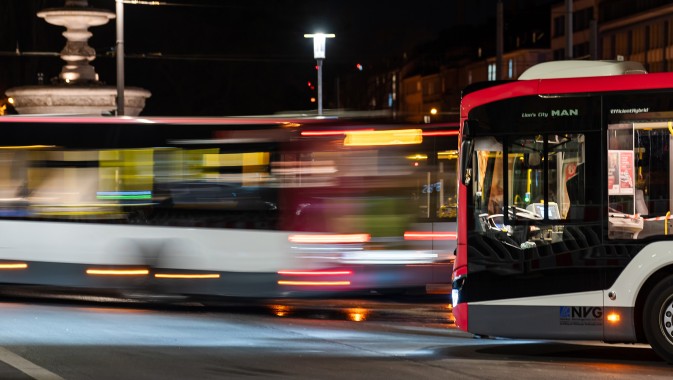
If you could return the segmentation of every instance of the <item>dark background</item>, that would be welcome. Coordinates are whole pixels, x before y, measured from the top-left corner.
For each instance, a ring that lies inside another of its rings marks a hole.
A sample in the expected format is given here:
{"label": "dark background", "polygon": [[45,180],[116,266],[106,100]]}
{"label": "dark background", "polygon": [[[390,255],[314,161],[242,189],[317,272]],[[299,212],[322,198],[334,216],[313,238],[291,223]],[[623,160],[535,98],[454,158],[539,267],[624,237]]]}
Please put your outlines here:
{"label": "dark background", "polygon": [[[303,37],[305,33],[323,32],[336,34],[336,38],[327,40],[327,56],[323,67],[325,108],[335,108],[336,91],[341,91],[339,98],[347,104],[357,104],[358,94],[366,92],[367,78],[375,72],[393,64],[402,64],[423,48],[439,51],[453,44],[462,44],[475,51],[482,45],[491,49],[495,41],[494,28],[496,0],[455,0],[407,2],[302,0],[169,0],[158,6],[125,4],[125,85],[145,88],[153,93],[144,110],[143,115],[237,115],[268,114],[285,111],[315,109],[308,83],[317,81],[311,40]],[[35,15],[39,10],[64,6],[64,0],[1,0],[0,8],[0,92],[15,86],[37,84],[40,72],[46,84],[59,74],[63,61],[54,56],[31,56],[24,53],[60,51],[65,46],[64,28],[50,25]],[[89,28],[94,35],[88,42],[99,55],[93,62],[101,81],[116,86],[114,50],[115,44],[115,20],[111,20],[107,25]],[[533,23],[549,23],[548,17],[525,17],[533,5],[548,4],[553,0],[504,0],[508,14]],[[89,6],[115,12],[115,0],[89,0]],[[529,27],[518,21],[509,28]],[[357,63],[363,66],[362,72],[356,68]]]}

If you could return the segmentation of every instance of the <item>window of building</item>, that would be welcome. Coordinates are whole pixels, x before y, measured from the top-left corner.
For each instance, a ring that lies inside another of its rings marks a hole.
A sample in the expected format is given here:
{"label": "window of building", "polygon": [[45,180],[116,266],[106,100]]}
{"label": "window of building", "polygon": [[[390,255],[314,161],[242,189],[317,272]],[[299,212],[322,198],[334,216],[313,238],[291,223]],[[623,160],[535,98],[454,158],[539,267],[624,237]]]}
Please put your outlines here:
{"label": "window of building", "polygon": [[649,30],[649,39],[648,44],[650,48],[659,48],[664,47],[664,24],[660,23],[650,25]]}
{"label": "window of building", "polygon": [[564,35],[565,33],[565,16],[559,16],[554,18],[553,27],[553,36],[555,37],[559,37]]}
{"label": "window of building", "polygon": [[492,63],[488,65],[488,81],[495,81],[496,79],[496,67],[495,63]]}
{"label": "window of building", "polygon": [[618,33],[614,36],[615,42],[614,55],[609,58],[613,58],[619,55],[629,55],[629,42],[628,33]]}
{"label": "window of building", "polygon": [[633,49],[634,45],[633,39],[634,41],[633,31],[631,30],[630,29],[627,33],[626,37],[627,41],[627,44],[626,49],[627,47],[626,53],[627,55],[631,55],[634,51]]}
{"label": "window of building", "polygon": [[426,87],[426,95],[432,95],[435,93],[435,89],[434,82],[427,82]]}
{"label": "window of building", "polygon": [[584,8],[586,9],[579,10],[573,13],[573,30],[574,32],[585,30],[590,28],[591,22],[593,18],[593,8]]}
{"label": "window of building", "polygon": [[615,35],[611,35],[602,39],[602,53],[601,57],[605,59],[615,59],[616,55],[615,51],[616,39]]}
{"label": "window of building", "polygon": [[655,62],[648,62],[647,69],[648,72],[661,72],[666,71],[664,65],[662,61],[659,61]]}
{"label": "window of building", "polygon": [[561,60],[565,59],[565,49],[557,49],[553,51],[553,59],[556,60]]}
{"label": "window of building", "polygon": [[586,43],[578,44],[573,46],[573,57],[576,58],[584,58],[590,56],[590,46],[589,42],[584,42]]}
{"label": "window of building", "polygon": [[637,28],[632,31],[630,35],[631,35],[631,47],[632,45],[631,53],[639,53],[645,51],[645,28]]}

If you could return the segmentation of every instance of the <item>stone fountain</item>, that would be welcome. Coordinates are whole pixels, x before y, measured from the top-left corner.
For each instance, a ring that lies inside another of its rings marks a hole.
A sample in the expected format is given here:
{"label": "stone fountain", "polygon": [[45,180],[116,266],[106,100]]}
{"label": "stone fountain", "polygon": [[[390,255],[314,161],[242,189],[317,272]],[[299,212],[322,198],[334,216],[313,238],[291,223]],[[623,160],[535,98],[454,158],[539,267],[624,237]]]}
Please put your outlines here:
{"label": "stone fountain", "polygon": [[[117,88],[105,85],[99,81],[98,75],[90,64],[96,57],[95,50],[87,44],[92,33],[88,31],[89,27],[103,25],[115,17],[114,13],[107,10],[90,8],[87,0],[66,0],[63,8],[51,8],[38,12],[37,16],[54,25],[67,28],[63,35],[68,41],[59,56],[66,62],[59,76],[53,79],[51,85],[40,85],[16,87],[7,90],[6,95],[14,99],[14,107],[19,114],[113,114],[116,110]],[[125,114],[129,116],[138,116],[145,105],[145,100],[151,96],[150,92],[142,88],[126,87],[124,91],[124,104]]]}

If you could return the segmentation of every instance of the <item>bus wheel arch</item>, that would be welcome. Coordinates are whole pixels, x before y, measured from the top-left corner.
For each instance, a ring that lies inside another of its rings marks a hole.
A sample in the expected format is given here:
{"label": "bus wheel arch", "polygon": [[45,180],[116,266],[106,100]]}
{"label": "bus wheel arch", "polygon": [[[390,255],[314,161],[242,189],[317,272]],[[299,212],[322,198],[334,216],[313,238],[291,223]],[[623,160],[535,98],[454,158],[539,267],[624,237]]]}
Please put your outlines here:
{"label": "bus wheel arch", "polygon": [[650,275],[641,288],[638,293],[635,305],[634,316],[634,320],[638,342],[647,343],[647,339],[645,335],[644,326],[645,310],[645,305],[648,297],[652,292],[653,288],[670,276],[673,276],[673,265],[671,265],[666,267],[662,268]]}
{"label": "bus wheel arch", "polygon": [[673,275],[669,275],[660,281],[651,289],[650,293],[646,298],[642,314],[643,322],[642,324],[645,336],[647,341],[657,353],[668,361],[673,363]]}

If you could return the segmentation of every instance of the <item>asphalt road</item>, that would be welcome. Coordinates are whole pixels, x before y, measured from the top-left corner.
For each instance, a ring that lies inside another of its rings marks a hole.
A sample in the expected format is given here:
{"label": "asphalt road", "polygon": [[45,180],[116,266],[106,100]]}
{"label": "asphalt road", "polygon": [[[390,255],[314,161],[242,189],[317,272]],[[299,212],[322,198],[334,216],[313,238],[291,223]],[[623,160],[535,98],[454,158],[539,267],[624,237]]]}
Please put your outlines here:
{"label": "asphalt road", "polygon": [[448,304],[439,299],[409,299],[281,300],[254,303],[242,302],[211,304],[186,303],[171,305],[90,297],[58,299],[6,297],[0,301],[0,379],[247,379],[254,378],[303,379],[532,379],[596,379],[671,378],[673,367],[659,359],[647,345],[610,345],[588,342],[560,342],[477,339],[454,328]]}

